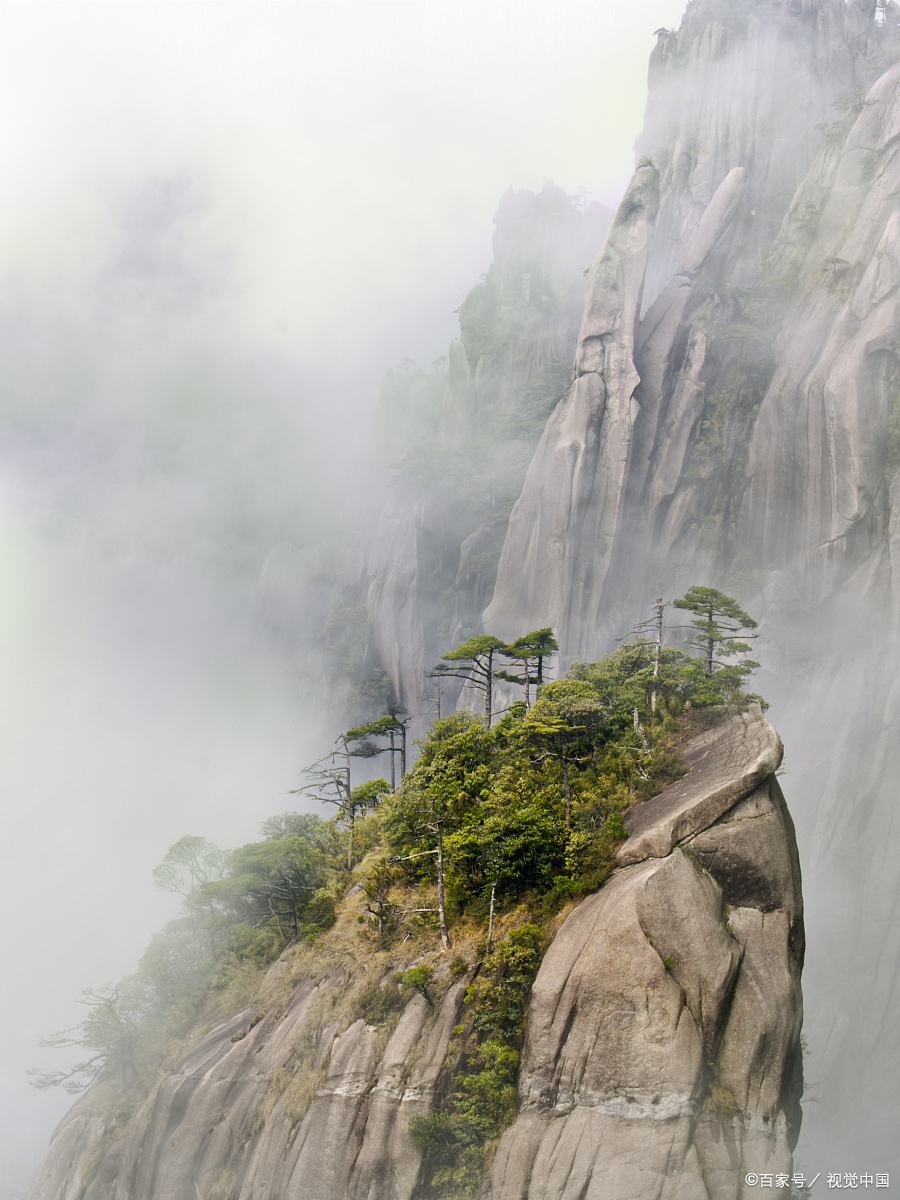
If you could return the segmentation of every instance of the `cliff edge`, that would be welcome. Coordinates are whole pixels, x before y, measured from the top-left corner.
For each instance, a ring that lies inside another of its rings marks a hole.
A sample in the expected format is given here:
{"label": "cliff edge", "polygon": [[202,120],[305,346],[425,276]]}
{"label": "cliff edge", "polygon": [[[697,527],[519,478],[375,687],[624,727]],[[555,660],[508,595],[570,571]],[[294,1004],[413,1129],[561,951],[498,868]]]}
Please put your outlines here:
{"label": "cliff edge", "polygon": [[[755,705],[745,712],[728,712],[686,746],[689,774],[627,815],[630,835],[618,854],[621,866],[603,888],[580,903],[562,923],[534,983],[521,1062],[518,1117],[502,1138],[494,1166],[493,1200],[662,1197],[738,1200],[745,1171],[789,1172],[799,1124],[802,928],[800,877],[793,826],[774,774],[783,754],[780,739]],[[306,974],[300,973],[290,951],[272,968],[256,1004],[212,1028],[163,1079],[127,1124],[100,1109],[89,1091],[59,1129],[27,1200],[405,1200],[428,1195],[409,1123],[440,1100],[453,1030],[463,1009],[466,979],[453,980],[434,1008],[417,993],[392,1022],[366,1010],[360,989],[366,968],[306,950]],[[354,895],[349,895],[344,919],[355,923]]]}

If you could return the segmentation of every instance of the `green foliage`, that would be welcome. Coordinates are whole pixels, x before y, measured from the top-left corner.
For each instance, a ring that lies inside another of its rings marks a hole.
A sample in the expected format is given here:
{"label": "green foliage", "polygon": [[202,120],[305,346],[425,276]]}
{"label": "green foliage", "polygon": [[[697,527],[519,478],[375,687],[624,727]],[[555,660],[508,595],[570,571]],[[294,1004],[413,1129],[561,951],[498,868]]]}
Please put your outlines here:
{"label": "green foliage", "polygon": [[154,884],[187,897],[198,884],[222,877],[228,855],[203,837],[186,835],[169,848],[163,860],[152,872]]}
{"label": "green foliage", "polygon": [[306,813],[285,812],[265,819],[261,827],[261,831],[267,839],[275,839],[287,836],[297,837],[313,842],[321,849],[324,843],[333,832],[333,826],[325,826],[318,816]]}
{"label": "green foliage", "polygon": [[[433,1196],[476,1195],[488,1147],[515,1112],[517,1058],[530,987],[539,964],[546,919],[569,899],[604,884],[627,832],[623,816],[635,799],[651,796],[685,772],[676,740],[679,716],[688,709],[748,700],[743,684],[752,662],[721,663],[716,656],[740,658],[749,648],[736,637],[756,624],[731,598],[710,588],[694,587],[674,605],[694,615],[691,629],[705,653],[701,659],[662,645],[655,675],[656,644],[638,636],[598,663],[576,663],[564,678],[543,685],[533,706],[514,704],[493,726],[465,711],[437,721],[420,745],[420,755],[396,793],[381,779],[350,788],[347,766],[337,772],[356,816],[353,834],[361,863],[352,875],[347,865],[350,828],[344,819],[327,822],[307,814],[283,813],[266,820],[263,839],[226,854],[202,838],[188,836],[171,846],[153,876],[159,884],[185,895],[184,914],[154,938],[133,976],[86,998],[90,1011],[82,1024],[49,1042],[88,1051],[75,1069],[40,1075],[36,1084],[80,1088],[94,1078],[114,1080],[122,1089],[148,1089],[174,1047],[217,1002],[245,1001],[267,967],[292,941],[324,944],[336,917],[335,900],[355,877],[362,938],[375,944],[359,952],[378,956],[405,943],[397,936],[412,913],[432,913],[439,853],[448,924],[487,924],[488,910],[503,927],[514,904],[530,918],[487,950],[466,991],[464,1019],[455,1033],[445,1100],[436,1112],[415,1124]],[[359,990],[356,1014],[375,1024],[386,1024],[411,989],[435,1004],[436,972],[426,961],[398,972],[385,987],[373,980]],[[551,629],[526,634],[514,644],[534,683],[542,656],[556,647]],[[474,634],[448,656],[448,662],[472,662],[479,653],[499,653],[497,640]],[[303,1115],[319,1077],[311,1068],[298,1085],[293,1111]],[[371,722],[343,735],[349,755],[373,733]],[[449,964],[454,978],[472,970],[463,956]],[[427,940],[428,916],[406,929]]]}
{"label": "green foliage", "polygon": [[365,986],[358,995],[356,1003],[357,1012],[368,1024],[376,1026],[382,1024],[403,1005],[403,1000],[397,981],[392,981],[382,987],[376,980]]}
{"label": "green foliage", "polygon": [[433,1002],[428,989],[434,978],[434,968],[428,964],[421,964],[408,969],[400,974],[397,980],[401,986],[415,990],[425,998],[429,1005],[433,1008]]}
{"label": "green foliage", "polygon": [[366,782],[352,789],[351,796],[358,812],[365,812],[377,808],[385,796],[391,793],[390,785],[383,778],[377,778]]}
{"label": "green foliage", "polygon": [[[525,686],[526,703],[530,698],[532,683],[538,690],[543,682],[544,660],[555,655],[560,648],[551,628],[546,627],[521,636],[509,645],[492,635],[472,635],[454,649],[443,654],[442,661],[432,672],[432,677],[448,676],[464,680],[466,684],[482,691],[485,698],[485,719],[489,725],[492,719],[491,692],[494,680],[501,679]],[[521,674],[500,669],[499,662],[504,658],[519,665]]]}
{"label": "green foliage", "polygon": [[59,1070],[45,1073],[34,1070],[29,1071],[32,1085],[42,1090],[58,1086],[73,1094],[82,1091],[105,1071],[115,1073],[126,1090],[136,1083],[140,1072],[139,1049],[139,1023],[146,1011],[146,996],[138,978],[134,976],[124,979],[118,987],[83,991],[81,1003],[89,1005],[89,1015],[76,1027],[41,1040],[41,1046],[56,1048],[80,1047],[92,1053],[90,1057],[76,1064],[67,1071]]}
{"label": "green foliage", "polygon": [[[307,836],[289,835],[243,846],[233,852],[228,859],[228,874],[222,881],[202,883],[197,890],[198,898],[226,917],[229,922],[238,922],[254,928],[269,926],[276,928],[284,944],[319,930],[323,919],[321,903],[313,910],[310,905],[326,882],[325,866],[318,835],[325,823],[320,821]],[[309,909],[309,929],[305,928]]]}
{"label": "green foliage", "polygon": [[744,658],[733,664],[724,664],[716,656],[731,658],[748,654],[751,646],[737,637],[755,636],[744,631],[757,629],[757,622],[739,607],[734,599],[713,588],[695,585],[682,597],[673,601],[673,607],[692,612],[695,618],[692,625],[695,632],[693,644],[704,652],[704,673],[710,681],[717,673],[721,684],[727,681],[739,688],[741,680],[760,664]]}
{"label": "green foliage", "polygon": [[476,1196],[485,1166],[485,1149],[515,1117],[517,1073],[521,1038],[530,989],[540,963],[543,932],[537,925],[527,924],[511,931],[486,957],[476,980],[467,988],[465,1000],[466,1021],[458,1031],[463,1040],[459,1062],[444,1104],[426,1117],[415,1118],[411,1125],[412,1139],[421,1147],[432,1196]]}
{"label": "green foliage", "polygon": [[[361,880],[361,886],[366,898],[366,910],[371,919],[370,930],[363,931],[362,936],[369,932],[373,933],[381,945],[385,944],[396,930],[398,922],[398,905],[390,898],[400,876],[395,864],[383,858],[368,868]],[[360,915],[359,921],[365,924],[365,917]]]}
{"label": "green foliage", "polygon": [[[600,886],[614,867],[616,851],[626,835],[621,814],[638,798],[648,798],[681,776],[686,768],[672,740],[675,718],[689,704],[696,709],[744,699],[741,683],[752,664],[717,666],[710,678],[703,660],[663,645],[654,676],[656,644],[638,637],[597,663],[575,663],[565,678],[546,683],[533,707],[515,706],[491,729],[468,712],[436,722],[399,794],[385,800],[381,821],[388,849],[409,883],[435,879],[436,820],[440,820],[446,889],[452,915],[469,912],[483,920],[491,895],[500,907],[527,894],[550,899]],[[719,622],[730,622],[739,611],[733,601],[721,596]],[[694,589],[688,597],[709,601],[708,589]],[[737,649],[722,633],[721,652]],[[651,695],[657,695],[658,713],[651,711]],[[705,632],[709,617],[699,616]]]}
{"label": "green foliage", "polygon": [[301,926],[304,938],[310,939],[330,929],[335,923],[336,919],[335,900],[328,890],[323,888],[317,891],[302,910],[302,922]]}
{"label": "green foliage", "polygon": [[593,744],[596,735],[609,721],[610,711],[592,682],[582,678],[567,677],[547,684],[538,700],[525,716],[523,723],[526,734],[556,747]]}
{"label": "green foliage", "polygon": [[445,660],[477,663],[487,659],[494,651],[505,649],[505,644],[499,639],[491,635],[482,634],[471,637],[451,651],[447,652],[440,657]]}
{"label": "green foliage", "polygon": [[497,669],[496,659],[508,650],[504,642],[491,635],[482,634],[472,636],[452,650],[442,654],[442,661],[432,673],[432,677],[444,675],[464,680],[466,684],[482,691],[484,698],[486,724],[490,725],[492,717],[492,688]]}
{"label": "green foliage", "polygon": [[514,640],[503,651],[505,656],[522,662],[525,676],[516,678],[506,674],[501,677],[508,679],[514,678],[517,683],[534,683],[538,688],[543,683],[544,659],[555,656],[559,649],[559,645],[551,627],[545,627],[538,630],[532,631]]}
{"label": "green foliage", "polygon": [[473,1027],[480,1038],[510,1041],[518,1037],[528,998],[530,986],[540,962],[543,933],[541,928],[533,924],[525,924],[513,930],[493,947],[485,959],[479,977],[467,988],[466,1003],[471,1007]]}
{"label": "green foliage", "polygon": [[499,790],[465,822],[445,837],[445,854],[451,866],[448,872],[448,889],[462,908],[479,896],[483,899],[495,884],[500,896],[517,894],[528,888],[545,891],[550,889],[554,876],[564,861],[566,840],[559,818],[558,808],[550,795],[538,793],[535,797],[515,791],[510,778],[497,782],[504,790]]}
{"label": "green foliage", "polygon": [[[436,844],[436,832],[423,826],[423,814],[435,814],[452,823],[460,822],[487,789],[490,781],[495,736],[474,714],[461,712],[435,722],[428,737],[421,744],[421,754],[405,781],[400,793],[386,802],[383,820],[383,827],[388,847],[399,857],[433,850]],[[409,863],[406,871],[414,877],[430,874],[433,866],[425,854]]]}

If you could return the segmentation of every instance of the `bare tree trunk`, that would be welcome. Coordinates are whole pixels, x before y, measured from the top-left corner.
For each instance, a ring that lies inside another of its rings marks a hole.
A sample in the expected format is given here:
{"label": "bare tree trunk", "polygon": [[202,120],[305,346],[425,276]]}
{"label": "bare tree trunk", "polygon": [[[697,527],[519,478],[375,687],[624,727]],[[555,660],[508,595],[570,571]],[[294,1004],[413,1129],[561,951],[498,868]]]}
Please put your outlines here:
{"label": "bare tree trunk", "polygon": [[489,922],[487,939],[486,954],[490,953],[492,942],[493,929],[495,905],[495,896],[497,881],[496,878],[492,885],[490,897],[489,918]]}
{"label": "bare tree trunk", "polygon": [[209,934],[211,954],[214,961],[218,961],[215,933],[215,910],[211,902],[207,907],[209,918]]}
{"label": "bare tree trunk", "polygon": [[[403,723],[401,730],[400,759],[400,774],[401,784],[405,777],[406,771],[407,732],[405,723]],[[440,711],[437,715],[440,716]]]}
{"label": "bare tree trunk", "polygon": [[439,923],[442,943],[445,949],[451,948],[451,942],[448,934],[445,909],[443,854],[442,826],[438,824],[437,831],[437,878]]}
{"label": "bare tree trunk", "polygon": [[653,680],[654,680],[651,698],[651,712],[655,715],[657,708],[657,683],[660,671],[664,605],[661,597],[655,601],[656,611],[656,624],[657,634],[654,661]]}
{"label": "bare tree trunk", "polygon": [[348,829],[349,833],[348,840],[347,865],[348,871],[352,869],[353,861],[354,837],[355,815],[355,806],[350,799],[348,793]]}
{"label": "bare tree trunk", "polygon": [[395,770],[395,735],[393,730],[389,731],[390,743],[390,753],[391,775],[391,790],[396,791]]}
{"label": "bare tree trunk", "polygon": [[639,710],[635,706],[633,716],[634,728],[639,737],[646,755],[650,756],[651,753],[639,715]]}

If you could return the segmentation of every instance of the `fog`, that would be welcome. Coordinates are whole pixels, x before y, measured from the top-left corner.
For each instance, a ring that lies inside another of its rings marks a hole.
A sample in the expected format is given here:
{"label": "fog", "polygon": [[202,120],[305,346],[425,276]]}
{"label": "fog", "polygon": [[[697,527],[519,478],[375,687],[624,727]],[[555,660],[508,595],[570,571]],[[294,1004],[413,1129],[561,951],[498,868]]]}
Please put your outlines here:
{"label": "fog", "polygon": [[264,817],[286,808],[299,770],[334,735],[310,717],[316,702],[297,685],[302,648],[271,637],[258,619],[257,583],[270,550],[333,543],[356,504],[348,465],[363,446],[382,373],[403,358],[425,364],[444,353],[455,330],[453,310],[490,262],[491,215],[506,186],[539,188],[544,177],[614,205],[630,176],[645,97],[645,65],[657,26],[678,23],[681,0],[653,0],[635,18],[613,3],[335,3],[288,4],[6,4],[0,10],[0,143],[6,168],[0,185],[0,334],[4,364],[0,393],[0,644],[3,716],[3,952],[0,1196],[20,1195],[70,1097],[28,1088],[25,1070],[66,1065],[37,1039],[81,1020],[77,996],[131,971],[150,934],[174,913],[171,898],[153,888],[149,873],[173,841],[192,832],[229,847],[254,838]]}

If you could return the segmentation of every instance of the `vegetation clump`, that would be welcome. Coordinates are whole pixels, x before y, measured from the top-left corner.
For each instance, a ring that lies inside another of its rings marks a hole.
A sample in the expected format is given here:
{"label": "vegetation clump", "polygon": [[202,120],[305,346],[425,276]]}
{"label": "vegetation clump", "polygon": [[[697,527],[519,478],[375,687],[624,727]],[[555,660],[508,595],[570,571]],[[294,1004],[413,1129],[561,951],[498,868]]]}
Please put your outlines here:
{"label": "vegetation clump", "polygon": [[426,1174],[422,1190],[431,1196],[477,1195],[485,1164],[485,1150],[514,1118],[516,1109],[516,1084],[524,1017],[532,983],[540,963],[544,929],[528,922],[514,929],[487,952],[476,980],[466,989],[464,1021],[455,1029],[457,1066],[445,1104],[427,1116],[414,1118],[411,1124],[412,1139],[422,1148]]}

